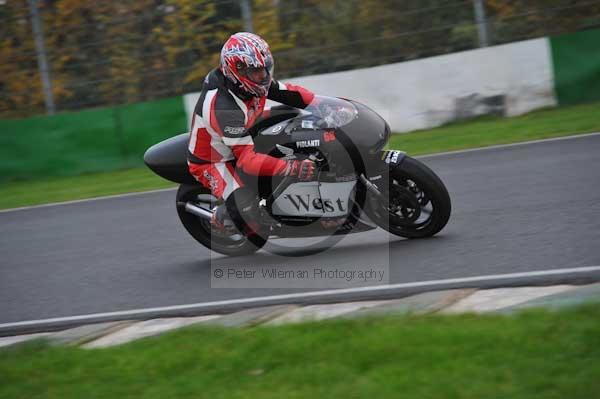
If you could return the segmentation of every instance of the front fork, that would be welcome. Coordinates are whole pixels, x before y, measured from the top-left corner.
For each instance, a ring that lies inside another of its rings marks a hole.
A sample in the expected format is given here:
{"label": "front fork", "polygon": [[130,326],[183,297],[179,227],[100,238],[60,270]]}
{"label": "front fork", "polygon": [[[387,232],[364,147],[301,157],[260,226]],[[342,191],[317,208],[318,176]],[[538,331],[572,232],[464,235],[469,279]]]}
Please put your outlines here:
{"label": "front fork", "polygon": [[408,189],[394,184],[394,191],[390,190],[390,185],[394,183],[390,179],[390,171],[397,168],[401,168],[402,163],[407,156],[405,152],[396,150],[382,151],[370,160],[365,166],[365,173],[360,174],[359,179],[365,188],[367,193],[365,210],[371,219],[373,219],[377,224],[388,223],[387,218],[391,210],[396,207],[395,203],[399,202],[406,207],[419,207],[418,202],[414,195]]}
{"label": "front fork", "polygon": [[407,156],[405,152],[396,150],[386,150],[381,152],[369,160],[365,165],[365,173],[361,174],[359,177],[361,181],[368,191],[378,197],[382,196],[384,192],[387,192],[388,178],[390,168],[399,167]]}

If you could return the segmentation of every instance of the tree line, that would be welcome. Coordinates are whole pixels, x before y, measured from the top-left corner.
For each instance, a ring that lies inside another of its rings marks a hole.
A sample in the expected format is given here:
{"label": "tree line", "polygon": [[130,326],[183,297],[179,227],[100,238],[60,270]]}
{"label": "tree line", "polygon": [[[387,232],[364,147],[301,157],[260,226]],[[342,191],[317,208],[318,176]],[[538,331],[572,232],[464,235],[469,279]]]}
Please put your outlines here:
{"label": "tree line", "polygon": [[[134,0],[87,2],[76,0],[40,0],[38,4],[54,97],[59,111],[144,101],[198,90],[206,73],[217,65],[221,46],[231,33],[242,30],[244,25],[238,0]],[[252,0],[252,21],[254,30],[269,42],[275,55],[277,77],[282,78],[345,70],[414,59],[478,47],[478,40],[472,0]],[[28,0],[3,0],[0,8],[0,117],[23,117],[44,112],[44,100]],[[486,0],[487,25],[493,45],[600,26],[600,1],[544,0]]]}

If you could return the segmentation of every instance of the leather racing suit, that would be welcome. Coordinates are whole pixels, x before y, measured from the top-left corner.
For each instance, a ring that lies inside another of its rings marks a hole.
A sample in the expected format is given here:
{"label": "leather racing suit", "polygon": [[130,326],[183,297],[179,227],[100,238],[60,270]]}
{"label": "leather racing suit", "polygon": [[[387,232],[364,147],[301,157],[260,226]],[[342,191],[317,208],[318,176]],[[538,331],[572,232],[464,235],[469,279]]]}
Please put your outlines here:
{"label": "leather racing suit", "polygon": [[[261,176],[272,176],[285,174],[290,165],[287,161],[255,152],[253,139],[248,130],[263,114],[267,98],[295,108],[305,108],[313,99],[315,94],[301,87],[272,80],[267,96],[259,97],[247,95],[222,74],[218,67],[208,74],[204,81],[200,96],[195,108],[192,121],[187,156],[190,173],[216,197],[225,201],[227,211],[237,225],[248,225],[248,220],[256,220],[256,190],[248,188],[240,177],[238,169],[248,175]],[[216,207],[217,220],[223,220],[224,207]],[[257,230],[254,226],[250,230]]]}

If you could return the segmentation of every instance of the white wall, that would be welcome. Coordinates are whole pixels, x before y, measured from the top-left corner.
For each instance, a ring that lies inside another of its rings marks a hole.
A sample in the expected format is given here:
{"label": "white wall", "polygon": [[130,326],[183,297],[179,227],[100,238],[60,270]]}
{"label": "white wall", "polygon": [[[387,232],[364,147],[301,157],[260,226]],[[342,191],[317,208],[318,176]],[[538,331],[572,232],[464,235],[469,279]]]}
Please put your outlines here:
{"label": "white wall", "polygon": [[[400,63],[336,73],[316,75],[284,80],[303,86],[318,94],[341,97],[358,100],[379,112],[389,123],[393,131],[402,132],[433,127],[454,120],[457,113],[456,100],[475,94],[479,97],[502,95],[506,96],[505,111],[507,116],[518,115],[540,107],[555,106],[557,102],[554,92],[554,84],[549,39],[543,38]],[[184,95],[184,102],[189,120],[199,93]]]}

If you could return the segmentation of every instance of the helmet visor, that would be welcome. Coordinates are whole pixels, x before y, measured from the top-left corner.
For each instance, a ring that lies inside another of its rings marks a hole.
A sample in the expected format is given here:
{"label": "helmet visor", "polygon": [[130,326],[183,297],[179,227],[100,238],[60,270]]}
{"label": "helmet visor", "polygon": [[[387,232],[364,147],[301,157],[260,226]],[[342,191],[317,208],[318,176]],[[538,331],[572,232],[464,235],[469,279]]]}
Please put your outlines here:
{"label": "helmet visor", "polygon": [[244,76],[253,82],[260,85],[270,83],[270,75],[266,67],[246,67],[240,70],[239,70],[241,75]]}
{"label": "helmet visor", "polygon": [[261,85],[267,85],[271,82],[271,78],[273,73],[273,66],[272,57],[265,58],[265,67],[257,67],[245,65],[238,65],[238,72],[243,76],[255,83]]}

